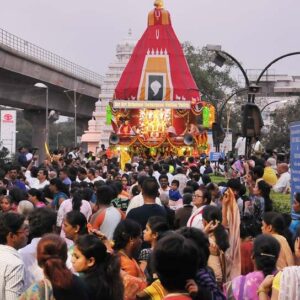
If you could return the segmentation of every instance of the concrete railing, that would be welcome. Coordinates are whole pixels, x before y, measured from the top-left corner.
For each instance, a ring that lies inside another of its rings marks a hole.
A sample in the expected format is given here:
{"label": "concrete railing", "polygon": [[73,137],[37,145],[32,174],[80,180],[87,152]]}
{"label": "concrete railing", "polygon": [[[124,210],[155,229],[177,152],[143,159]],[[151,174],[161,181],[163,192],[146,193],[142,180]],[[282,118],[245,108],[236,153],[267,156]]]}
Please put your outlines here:
{"label": "concrete railing", "polygon": [[102,84],[104,77],[101,75],[87,69],[70,61],[63,58],[51,52],[33,44],[14,35],[0,28],[0,47],[2,45],[16,51],[21,54],[38,61],[42,64],[49,66],[56,70],[72,75],[77,78],[91,83],[99,86]]}

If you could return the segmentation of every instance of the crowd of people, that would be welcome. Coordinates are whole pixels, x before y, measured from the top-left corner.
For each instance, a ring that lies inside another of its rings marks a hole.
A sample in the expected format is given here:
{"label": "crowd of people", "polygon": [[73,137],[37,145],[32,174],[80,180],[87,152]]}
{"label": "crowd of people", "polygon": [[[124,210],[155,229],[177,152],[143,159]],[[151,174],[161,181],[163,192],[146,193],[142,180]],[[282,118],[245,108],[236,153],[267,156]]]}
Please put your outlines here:
{"label": "crowd of people", "polygon": [[[244,160],[241,156],[234,160],[219,160],[218,164],[212,164],[206,157],[167,157],[160,159],[133,157],[122,171],[118,157],[108,158],[104,149],[95,157],[76,148],[70,152],[56,153],[39,165],[34,155],[29,155],[24,148],[20,150],[19,163],[5,166],[0,172],[0,299],[97,300],[159,300],[168,299],[172,300],[277,299],[300,299],[300,270],[298,266],[300,255],[300,220],[297,216],[300,211],[300,193],[294,194],[293,215],[275,212],[271,192],[288,193],[290,178],[288,162],[278,160],[276,153]],[[223,172],[223,182],[216,183],[211,180],[212,172]]]}

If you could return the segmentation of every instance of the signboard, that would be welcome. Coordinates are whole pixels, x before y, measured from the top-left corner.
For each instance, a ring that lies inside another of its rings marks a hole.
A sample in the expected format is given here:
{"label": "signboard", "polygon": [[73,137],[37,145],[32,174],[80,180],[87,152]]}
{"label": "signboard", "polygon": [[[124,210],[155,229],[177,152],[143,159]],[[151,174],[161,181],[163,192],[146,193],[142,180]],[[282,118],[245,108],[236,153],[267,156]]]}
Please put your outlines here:
{"label": "signboard", "polygon": [[293,197],[294,193],[299,192],[300,192],[300,122],[295,122],[290,124],[290,158],[291,180],[291,197],[292,197],[291,201],[293,201]]}
{"label": "signboard", "polygon": [[7,148],[11,154],[15,153],[16,149],[16,111],[14,110],[1,110],[1,129],[0,134],[1,146]]}
{"label": "signboard", "polygon": [[113,107],[116,109],[190,109],[191,107],[191,102],[189,101],[143,101],[123,100],[114,100],[113,103]]}
{"label": "signboard", "polygon": [[217,162],[219,159],[220,158],[222,157],[220,152],[210,152],[209,155],[209,160],[212,162]]}

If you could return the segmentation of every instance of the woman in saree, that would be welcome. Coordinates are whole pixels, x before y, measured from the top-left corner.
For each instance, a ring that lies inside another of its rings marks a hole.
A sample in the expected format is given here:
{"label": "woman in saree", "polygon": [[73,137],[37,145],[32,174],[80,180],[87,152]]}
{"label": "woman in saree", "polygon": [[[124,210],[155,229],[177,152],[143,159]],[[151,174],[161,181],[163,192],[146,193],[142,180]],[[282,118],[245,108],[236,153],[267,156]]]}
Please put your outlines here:
{"label": "woman in saree", "polygon": [[119,223],[114,232],[113,237],[114,244],[113,248],[120,259],[121,269],[121,273],[125,290],[125,300],[131,300],[136,299],[137,293],[143,290],[147,285],[146,278],[143,272],[135,259],[140,249],[142,242],[141,235],[142,233],[140,225],[134,221],[129,219],[125,219]]}
{"label": "woman in saree", "polygon": [[253,252],[252,259],[255,267],[255,271],[251,272],[246,275],[242,275],[235,278],[232,281],[227,287],[226,293],[228,299],[232,299],[259,300],[259,296],[257,293],[258,288],[263,281],[265,277],[271,274],[275,274],[277,272],[276,265],[280,250],[280,245],[276,239],[269,235],[260,235],[255,239]]}

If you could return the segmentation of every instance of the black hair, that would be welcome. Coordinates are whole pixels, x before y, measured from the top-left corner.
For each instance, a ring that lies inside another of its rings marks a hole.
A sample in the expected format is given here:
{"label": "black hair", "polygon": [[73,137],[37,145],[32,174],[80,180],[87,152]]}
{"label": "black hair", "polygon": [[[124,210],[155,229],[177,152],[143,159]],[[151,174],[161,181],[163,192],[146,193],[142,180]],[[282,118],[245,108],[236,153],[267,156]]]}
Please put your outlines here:
{"label": "black hair", "polygon": [[16,187],[15,187],[9,191],[9,195],[14,203],[19,204],[19,202],[25,199],[26,197],[26,193],[22,190]]}
{"label": "black hair", "polygon": [[178,189],[179,185],[179,181],[175,179],[173,180],[172,180],[171,184],[174,185],[176,185]]}
{"label": "black hair", "polygon": [[130,219],[125,219],[118,224],[114,232],[113,236],[114,244],[113,248],[116,250],[120,250],[125,248],[131,238],[136,238],[140,236],[142,232],[141,227],[138,223]]}
{"label": "black hair", "polygon": [[252,171],[253,171],[253,173],[256,177],[257,178],[262,178],[264,173],[264,168],[262,166],[258,165],[259,166],[255,166]]}
{"label": "black hair", "polygon": [[169,225],[166,218],[159,216],[153,216],[148,219],[147,224],[148,224],[150,228],[153,233],[157,233],[159,238],[161,235],[161,234],[169,230]]}
{"label": "black hair", "polygon": [[185,188],[184,186],[183,193],[184,194],[188,193],[193,194],[194,190],[191,186],[186,186]]}
{"label": "black hair", "polygon": [[135,196],[139,194],[140,192],[139,188],[136,184],[134,187],[133,185],[132,191],[132,195]]}
{"label": "black hair", "polygon": [[81,167],[80,167],[77,169],[77,173],[83,174],[87,175],[87,171],[85,168]]}
{"label": "black hair", "polygon": [[159,186],[156,179],[154,178],[147,178],[143,183],[142,188],[142,192],[144,196],[147,196],[151,198],[155,199],[158,195]]}
{"label": "black hair", "polygon": [[114,198],[114,194],[113,190],[111,186],[104,185],[102,186],[101,186],[97,189],[96,196],[97,199],[96,204],[99,205],[103,204],[104,205],[110,205],[111,202]]}
{"label": "black hair", "polygon": [[179,229],[175,232],[177,232],[182,235],[186,238],[191,240],[194,241],[198,249],[200,255],[199,256],[199,268],[204,268],[207,266],[208,260],[210,254],[209,245],[210,247],[209,241],[207,237],[204,233],[204,232],[199,229],[191,227],[184,227]]}
{"label": "black hair", "polygon": [[83,198],[83,194],[81,190],[76,190],[73,192],[72,199],[72,207],[73,211],[80,211],[80,210],[82,203]]}
{"label": "black hair", "polygon": [[162,179],[167,179],[167,180],[169,184],[169,180],[167,175],[165,174],[161,174],[159,177],[159,181]]}
{"label": "black hair", "polygon": [[58,178],[54,178],[50,180],[50,185],[52,185],[56,186],[57,190],[64,193],[68,196],[69,196],[69,194],[68,187]]}
{"label": "black hair", "polygon": [[280,245],[278,241],[273,237],[270,235],[264,234],[266,235],[260,235],[256,237],[254,241],[253,252],[253,257],[254,257],[257,269],[263,272],[264,276],[270,275],[276,270],[276,266],[277,260],[279,256],[280,250]]}
{"label": "black hair", "polygon": [[238,192],[238,194],[240,190],[242,185],[240,181],[240,179],[236,178],[231,178],[233,179],[229,179],[227,183],[227,187],[232,189],[233,190]]}
{"label": "black hair", "polygon": [[300,192],[296,192],[294,195],[294,199],[299,203],[300,203]]}
{"label": "black hair", "polygon": [[12,233],[16,234],[17,232],[22,226],[26,218],[22,215],[14,213],[5,213],[0,215],[0,244],[2,245],[6,245],[7,243],[7,234]]}
{"label": "black hair", "polygon": [[284,231],[286,226],[285,221],[283,217],[280,213],[274,212],[266,212],[263,217],[263,221],[268,225],[272,225],[272,228],[275,233],[276,231],[276,233],[284,236]]}
{"label": "black hair", "polygon": [[193,198],[192,193],[184,193],[182,197],[183,201],[184,206],[185,205],[187,205],[191,204]]}
{"label": "black hair", "polygon": [[51,209],[46,207],[41,207],[43,208],[37,208],[31,213],[30,214],[28,220],[29,221],[30,233],[31,238],[33,238],[42,237],[44,234],[53,232],[54,227],[56,224],[57,215],[56,212]]}
{"label": "black hair", "polygon": [[43,193],[39,190],[34,188],[30,188],[32,189],[28,190],[28,194],[32,196],[35,196],[36,197],[38,201],[46,203],[45,202],[45,198],[44,200]]}
{"label": "black hair", "polygon": [[258,188],[261,192],[261,195],[264,199],[265,207],[265,212],[267,212],[272,211],[273,207],[273,205],[272,201],[270,197],[271,187],[264,181],[262,180],[257,183]]}
{"label": "black hair", "polygon": [[[87,201],[91,201],[93,197],[94,192],[92,188],[88,187],[87,188],[83,188],[81,192],[82,192],[82,198]],[[95,184],[97,182],[96,180]]]}
{"label": "black hair", "polygon": [[89,269],[85,273],[85,279],[88,284],[91,288],[94,293],[93,295],[95,299],[112,300],[119,300],[124,298],[124,288],[122,280],[120,273],[120,263],[119,259],[116,255],[108,253],[106,247],[100,239],[93,235],[86,235],[79,237],[75,244],[78,249],[87,259],[94,258],[96,263]]}
{"label": "black hair", "polygon": [[155,249],[154,248],[153,256],[154,268],[164,288],[170,292],[184,291],[187,280],[195,277],[199,264],[199,252],[194,242],[185,238],[181,234],[172,233],[159,240]]}
{"label": "black hair", "polygon": [[191,180],[187,182],[187,186],[191,187],[193,189],[193,193],[194,192],[199,189],[199,184],[196,182]]}
{"label": "black hair", "polygon": [[215,221],[219,221],[218,225],[213,232],[213,233],[215,237],[217,246],[224,252],[229,248],[229,241],[228,234],[226,230],[222,224],[222,213],[220,209],[215,206],[209,205],[204,207],[202,214],[203,219],[207,222]]}
{"label": "black hair", "polygon": [[80,235],[83,235],[88,233],[87,226],[87,220],[85,216],[79,211],[74,210],[69,212],[66,215],[66,219],[67,221],[72,227],[79,226],[80,230],[79,228],[78,234]]}

